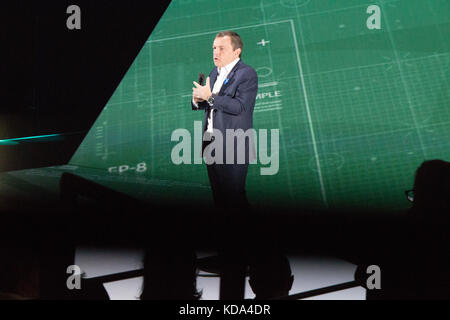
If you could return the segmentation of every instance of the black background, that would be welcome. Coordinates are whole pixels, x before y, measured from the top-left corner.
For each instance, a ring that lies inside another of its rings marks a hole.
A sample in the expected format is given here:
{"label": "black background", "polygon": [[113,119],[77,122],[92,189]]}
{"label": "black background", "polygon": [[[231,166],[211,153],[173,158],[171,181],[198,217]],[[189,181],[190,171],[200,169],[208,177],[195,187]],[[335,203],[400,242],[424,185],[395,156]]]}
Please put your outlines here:
{"label": "black background", "polygon": [[[4,82],[0,87],[0,139],[6,139],[60,133],[78,133],[70,136],[62,142],[33,145],[28,144],[16,147],[0,146],[3,155],[0,164],[0,171],[60,164],[67,162],[111,96],[171,1],[111,0],[48,1],[19,0],[1,4],[2,61],[0,73]],[[69,30],[66,25],[66,21],[71,14],[66,13],[67,7],[73,4],[79,5],[81,12],[81,30]]]}

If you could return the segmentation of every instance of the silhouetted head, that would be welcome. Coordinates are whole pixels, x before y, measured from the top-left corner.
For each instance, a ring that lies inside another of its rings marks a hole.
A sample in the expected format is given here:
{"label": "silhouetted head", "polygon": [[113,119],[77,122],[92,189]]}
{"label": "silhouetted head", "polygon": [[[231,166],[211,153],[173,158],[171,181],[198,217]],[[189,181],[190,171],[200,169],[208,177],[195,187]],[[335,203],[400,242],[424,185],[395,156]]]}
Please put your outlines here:
{"label": "silhouetted head", "polygon": [[9,295],[13,299],[35,299],[39,298],[39,258],[34,248],[12,247],[10,248],[0,247],[0,299],[4,299]]}
{"label": "silhouetted head", "polygon": [[266,299],[278,297],[287,296],[292,287],[294,277],[291,273],[291,269],[287,257],[281,254],[271,254],[269,255],[259,256],[252,259],[251,258],[249,272],[249,283],[255,295],[255,299]]}
{"label": "silhouetted head", "polygon": [[421,164],[416,173],[414,184],[414,195],[413,208],[421,210],[445,211],[450,214],[450,163],[442,160],[429,160],[431,161],[426,161]]}
{"label": "silhouetted head", "polygon": [[141,300],[196,300],[200,298],[201,294],[197,292],[196,283],[196,256],[195,251],[187,249],[178,249],[158,248],[147,251],[144,260],[144,282]]}

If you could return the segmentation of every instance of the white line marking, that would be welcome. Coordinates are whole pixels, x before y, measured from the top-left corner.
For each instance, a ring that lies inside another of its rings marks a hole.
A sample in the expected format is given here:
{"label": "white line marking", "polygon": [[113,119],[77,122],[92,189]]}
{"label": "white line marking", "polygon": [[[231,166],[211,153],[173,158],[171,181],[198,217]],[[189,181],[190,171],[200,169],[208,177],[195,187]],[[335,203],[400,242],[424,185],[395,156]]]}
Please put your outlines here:
{"label": "white line marking", "polygon": [[[193,37],[210,34],[215,34],[219,32],[224,31],[222,29],[220,30],[211,31],[200,33],[191,34],[178,36],[165,38],[153,40],[148,40],[146,43],[158,42],[183,38]],[[288,22],[292,20],[282,20],[280,21],[260,24],[238,27],[234,27],[233,30],[243,29],[247,28],[256,27],[275,24]]]}
{"label": "white line marking", "polygon": [[416,114],[413,105],[411,98],[410,91],[408,87],[407,81],[405,78],[401,60],[400,59],[398,51],[395,45],[395,43],[389,23],[383,7],[382,9],[383,18],[387,27],[387,29],[392,48],[394,52],[395,60],[398,64],[399,72],[402,84],[408,103],[409,109],[411,113],[413,121],[416,131],[418,135],[419,141],[424,159],[427,158],[427,155],[423,140],[422,135],[419,128]]}
{"label": "white line marking", "polygon": [[326,207],[328,207],[328,202],[321,169],[319,156],[317,146],[314,128],[311,115],[309,104],[308,96],[306,91],[306,87],[304,79],[301,61],[300,55],[298,50],[298,46],[296,36],[293,20],[290,20],[294,40],[294,44],[296,51],[297,59],[300,75],[302,86],[307,114],[310,130],[311,135],[313,143],[313,149],[314,151],[319,178],[320,188],[321,186],[322,197]]}
{"label": "white line marking", "polygon": [[273,104],[282,102],[282,100],[277,100],[273,101],[259,102],[255,104],[255,107],[258,106],[269,104]]}
{"label": "white line marking", "polygon": [[259,109],[253,111],[255,112],[259,112],[270,111],[277,110],[281,110],[282,108],[280,105],[279,107],[271,108],[263,109]]}
{"label": "white line marking", "polygon": [[271,82],[265,83],[258,85],[259,88],[269,87],[270,86],[274,86],[278,85],[278,83],[276,80],[275,82]]}

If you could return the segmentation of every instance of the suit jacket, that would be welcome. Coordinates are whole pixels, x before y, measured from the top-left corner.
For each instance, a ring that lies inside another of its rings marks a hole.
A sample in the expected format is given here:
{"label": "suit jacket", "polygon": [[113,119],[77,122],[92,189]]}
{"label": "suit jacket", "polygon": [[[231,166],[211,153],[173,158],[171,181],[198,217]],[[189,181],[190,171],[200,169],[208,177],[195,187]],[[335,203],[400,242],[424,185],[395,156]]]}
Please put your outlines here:
{"label": "suit jacket", "polygon": [[[220,130],[223,137],[223,163],[226,163],[226,156],[227,152],[226,147],[226,129],[234,129],[232,130],[242,129],[244,132],[253,128],[253,114],[258,86],[258,80],[256,72],[253,68],[245,64],[240,59],[227,76],[228,81],[222,85],[221,90],[215,98],[212,108],[206,101],[198,103],[199,108],[196,108],[191,102],[193,110],[205,110],[203,125],[203,134],[207,128],[207,118],[211,108],[215,109],[213,116],[213,125],[214,129]],[[256,155],[253,137],[249,139],[242,136],[234,139],[234,163],[237,164],[237,151],[239,142],[245,143],[245,164],[256,160]],[[218,75],[217,68],[215,68],[209,74],[210,80],[211,92]],[[208,143],[203,141],[202,153]]]}

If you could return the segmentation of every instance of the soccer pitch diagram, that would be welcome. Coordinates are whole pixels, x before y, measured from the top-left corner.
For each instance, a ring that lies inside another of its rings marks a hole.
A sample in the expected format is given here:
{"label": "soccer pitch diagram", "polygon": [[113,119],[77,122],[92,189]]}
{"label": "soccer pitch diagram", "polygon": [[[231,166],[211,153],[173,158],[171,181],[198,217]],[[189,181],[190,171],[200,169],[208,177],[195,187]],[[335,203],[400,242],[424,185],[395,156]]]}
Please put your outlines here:
{"label": "soccer pitch diagram", "polygon": [[[173,0],[68,165],[95,171],[94,180],[143,199],[152,195],[183,201],[211,198],[205,164],[173,164],[170,153],[177,142],[171,140],[172,131],[181,128],[188,129],[194,146],[194,121],[203,121],[204,112],[191,110],[192,87],[200,72],[208,75],[214,66],[212,59],[212,43],[217,32],[228,30],[237,31],[244,43],[242,60],[256,70],[259,84],[253,119],[254,129],[279,129],[279,169],[276,175],[260,175],[260,168],[268,166],[260,163],[250,165],[246,185],[249,201],[256,205],[308,206],[320,208],[402,209],[409,207],[403,191],[412,188],[415,171],[424,160],[439,159],[450,161],[450,2],[446,0],[342,0],[245,0]],[[373,15],[367,8],[375,4],[379,9],[380,28],[369,28],[367,20]]]}

